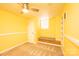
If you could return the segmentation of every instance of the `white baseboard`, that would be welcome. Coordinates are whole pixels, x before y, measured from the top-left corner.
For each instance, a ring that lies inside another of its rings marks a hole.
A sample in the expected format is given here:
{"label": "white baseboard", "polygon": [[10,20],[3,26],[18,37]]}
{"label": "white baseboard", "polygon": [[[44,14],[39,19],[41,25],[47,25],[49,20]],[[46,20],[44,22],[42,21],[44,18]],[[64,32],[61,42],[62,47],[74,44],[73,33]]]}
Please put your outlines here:
{"label": "white baseboard", "polygon": [[63,47],[61,45],[55,44],[48,43],[39,41],[39,43],[47,44],[50,45],[54,46]]}
{"label": "white baseboard", "polygon": [[[19,44],[16,44],[16,45],[6,49],[0,52],[0,54],[4,53],[8,51],[21,45],[25,43],[26,43],[26,41]],[[11,32],[13,33],[8,33],[0,34],[0,37],[8,35],[19,34],[25,34],[27,32]]]}
{"label": "white baseboard", "polygon": [[6,49],[0,52],[0,54],[4,53],[13,49],[14,48],[18,47],[24,44],[25,42],[26,44],[26,41],[19,44],[16,44],[16,45]]}
{"label": "white baseboard", "polygon": [[79,46],[79,39],[77,39],[71,36],[64,34],[64,38],[65,37],[73,43],[78,46]]}

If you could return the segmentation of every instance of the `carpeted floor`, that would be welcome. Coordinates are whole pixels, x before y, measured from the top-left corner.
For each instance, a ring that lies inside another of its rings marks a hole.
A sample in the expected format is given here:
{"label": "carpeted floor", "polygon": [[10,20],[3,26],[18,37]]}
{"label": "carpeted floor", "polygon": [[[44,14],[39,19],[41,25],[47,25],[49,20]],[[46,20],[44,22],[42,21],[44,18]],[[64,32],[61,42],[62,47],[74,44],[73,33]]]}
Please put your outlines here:
{"label": "carpeted floor", "polygon": [[26,43],[22,45],[11,50],[0,55],[3,56],[62,56],[63,54],[61,47],[51,45],[45,44],[38,42],[40,43],[35,44],[31,43]]}

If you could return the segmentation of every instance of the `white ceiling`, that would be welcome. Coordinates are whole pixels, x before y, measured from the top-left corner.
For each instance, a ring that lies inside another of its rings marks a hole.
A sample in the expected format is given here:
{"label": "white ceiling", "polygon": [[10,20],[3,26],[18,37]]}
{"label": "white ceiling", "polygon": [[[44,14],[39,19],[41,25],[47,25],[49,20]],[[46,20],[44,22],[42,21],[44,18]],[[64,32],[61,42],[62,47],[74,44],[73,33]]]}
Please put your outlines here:
{"label": "white ceiling", "polygon": [[[29,3],[29,7],[30,9],[33,8],[39,9],[39,12],[36,12],[32,11],[28,14],[33,14],[33,13],[37,15],[44,14],[42,13],[47,13],[52,16],[54,17],[59,16],[61,15],[64,9],[65,4],[59,3]],[[22,9],[22,4],[20,3],[0,3],[0,9],[1,9],[11,12],[15,13],[20,14]]]}

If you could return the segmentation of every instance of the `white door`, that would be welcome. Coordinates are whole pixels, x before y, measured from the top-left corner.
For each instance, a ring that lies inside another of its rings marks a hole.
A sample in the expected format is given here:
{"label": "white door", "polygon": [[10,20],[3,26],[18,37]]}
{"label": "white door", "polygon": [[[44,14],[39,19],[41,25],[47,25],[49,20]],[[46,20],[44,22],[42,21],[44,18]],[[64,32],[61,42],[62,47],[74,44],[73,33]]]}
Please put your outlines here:
{"label": "white door", "polygon": [[33,22],[30,22],[28,28],[28,42],[32,43],[36,43],[36,33],[35,26]]}

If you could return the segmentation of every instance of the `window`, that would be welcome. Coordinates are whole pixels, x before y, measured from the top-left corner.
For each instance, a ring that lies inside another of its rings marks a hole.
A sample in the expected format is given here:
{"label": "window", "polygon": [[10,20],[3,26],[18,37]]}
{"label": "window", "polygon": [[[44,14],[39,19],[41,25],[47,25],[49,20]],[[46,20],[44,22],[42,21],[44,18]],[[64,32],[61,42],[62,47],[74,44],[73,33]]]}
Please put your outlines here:
{"label": "window", "polygon": [[49,25],[49,19],[48,15],[42,15],[40,18],[40,24],[42,29],[48,29]]}

